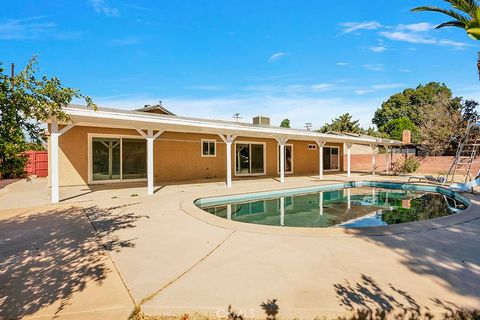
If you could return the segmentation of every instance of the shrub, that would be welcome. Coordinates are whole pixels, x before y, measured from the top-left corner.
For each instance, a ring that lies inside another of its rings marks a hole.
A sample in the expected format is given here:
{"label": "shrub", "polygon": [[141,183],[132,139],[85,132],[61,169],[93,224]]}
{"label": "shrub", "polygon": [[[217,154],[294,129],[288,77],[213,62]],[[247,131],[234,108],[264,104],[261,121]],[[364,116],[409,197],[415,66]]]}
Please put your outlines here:
{"label": "shrub", "polygon": [[394,162],[392,166],[392,172],[396,175],[398,174],[413,173],[420,167],[420,163],[417,159],[416,157],[405,157],[404,159],[400,159]]}

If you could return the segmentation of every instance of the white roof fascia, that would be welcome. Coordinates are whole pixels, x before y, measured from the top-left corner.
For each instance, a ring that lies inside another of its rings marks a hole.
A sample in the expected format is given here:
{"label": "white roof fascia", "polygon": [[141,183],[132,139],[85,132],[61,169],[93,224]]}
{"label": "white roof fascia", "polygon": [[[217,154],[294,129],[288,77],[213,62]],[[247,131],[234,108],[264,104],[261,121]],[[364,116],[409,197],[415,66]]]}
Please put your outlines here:
{"label": "white roof fascia", "polygon": [[[125,121],[130,122],[132,121],[141,122],[143,129],[158,129],[157,125],[162,124],[176,126],[187,126],[214,129],[216,133],[253,133],[262,134],[269,138],[275,136],[283,136],[304,138],[311,138],[311,140],[322,140],[330,142],[334,142],[343,143],[347,142],[361,144],[394,145],[401,145],[400,141],[380,139],[370,139],[342,136],[338,135],[334,136],[313,131],[302,131],[283,128],[261,127],[263,126],[254,127],[239,125],[211,121],[203,121],[199,119],[184,119],[177,117],[162,117],[158,115],[131,113],[100,110],[95,111],[90,109],[86,109],[65,107],[64,110],[69,116],[75,117],[75,116]],[[135,127],[135,125],[130,124],[129,127]]]}

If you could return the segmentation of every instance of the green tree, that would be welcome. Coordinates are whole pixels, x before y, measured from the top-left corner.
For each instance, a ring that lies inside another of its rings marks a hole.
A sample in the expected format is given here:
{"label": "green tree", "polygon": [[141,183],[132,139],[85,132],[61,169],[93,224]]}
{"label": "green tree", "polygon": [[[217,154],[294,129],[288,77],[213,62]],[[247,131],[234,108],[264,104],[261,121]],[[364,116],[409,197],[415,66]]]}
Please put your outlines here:
{"label": "green tree", "polygon": [[90,98],[81,94],[78,90],[62,86],[60,80],[54,77],[37,77],[37,60],[34,56],[22,71],[15,75],[8,75],[0,62],[0,172],[3,178],[26,177],[25,166],[27,159],[24,153],[32,143],[39,144],[45,140],[47,132],[40,124],[54,117],[60,122],[68,121],[68,117],[61,107],[67,105],[75,98],[84,99],[88,106],[95,109],[95,105]]}
{"label": "green tree", "polygon": [[387,139],[389,138],[389,135],[383,132],[381,132],[374,129],[376,128],[369,127],[368,129],[364,130],[362,130],[362,133],[370,136],[378,138]]}
{"label": "green tree", "polygon": [[445,96],[451,100],[452,107],[461,108],[461,98],[452,98],[452,92],[446,85],[435,82],[432,82],[425,85],[420,85],[414,89],[410,88],[406,89],[402,92],[393,95],[377,109],[372,120],[374,124],[376,124],[378,128],[381,128],[389,122],[389,121],[405,117],[409,118],[415,125],[419,126],[422,121],[419,115],[419,108],[424,105],[431,104],[440,96]]}
{"label": "green tree", "polygon": [[403,130],[410,130],[412,135],[412,143],[418,143],[418,127],[407,117],[403,117],[391,120],[388,123],[381,127],[380,131],[388,135],[389,138],[402,141]]}
{"label": "green tree", "polygon": [[280,125],[280,127],[289,128],[290,128],[290,121],[289,119],[286,119],[282,120],[282,121]]}
{"label": "green tree", "polygon": [[[415,12],[425,11],[442,13],[453,19],[437,26],[436,29],[447,27],[455,27],[464,29],[469,37],[475,40],[480,40],[480,8],[478,2],[475,0],[443,0],[450,4],[452,8],[448,9],[441,8],[434,6],[419,6],[411,10]],[[477,61],[477,70],[480,76],[480,52]]]}
{"label": "green tree", "polygon": [[352,120],[352,115],[345,113],[337,118],[333,119],[331,123],[328,123],[321,127],[318,131],[324,133],[331,131],[338,132],[359,133],[363,133],[362,129],[359,124],[359,120]]}

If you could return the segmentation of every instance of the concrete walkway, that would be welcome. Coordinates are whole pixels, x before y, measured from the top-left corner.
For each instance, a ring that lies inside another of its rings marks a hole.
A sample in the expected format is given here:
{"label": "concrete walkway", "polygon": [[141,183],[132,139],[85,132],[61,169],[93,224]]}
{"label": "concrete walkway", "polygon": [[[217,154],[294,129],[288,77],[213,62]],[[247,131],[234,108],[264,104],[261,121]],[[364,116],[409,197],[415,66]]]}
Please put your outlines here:
{"label": "concrete walkway", "polygon": [[[222,317],[230,304],[235,311],[247,317],[265,318],[265,310],[278,308],[278,318],[298,318],[350,315],[361,309],[384,310],[393,314],[407,312],[424,315],[427,313],[437,315],[458,308],[480,307],[480,210],[475,199],[470,210],[457,217],[448,217],[425,223],[423,228],[409,227],[387,235],[373,234],[363,230],[346,230],[341,228],[317,230],[313,234],[293,232],[258,232],[257,229],[240,228],[233,222],[230,224],[212,222],[197,208],[191,205],[192,200],[199,197],[323,184],[346,180],[343,176],[328,176],[321,182],[314,177],[289,177],[283,186],[273,179],[236,181],[232,189],[226,189],[222,182],[164,186],[151,197],[145,195],[145,186],[131,186],[132,189],[98,190],[83,195],[80,188],[68,192],[78,195],[66,200],[62,207],[54,210],[49,206],[29,211],[31,226],[18,248],[26,248],[30,240],[27,234],[42,236],[47,234],[55,239],[63,237],[61,225],[68,225],[67,230],[78,230],[67,234],[68,252],[63,260],[61,254],[57,265],[71,266],[72,260],[84,267],[78,268],[66,267],[51,274],[43,275],[34,282],[34,292],[49,293],[44,301],[24,293],[33,286],[28,281],[17,294],[12,285],[0,289],[0,310],[7,301],[10,313],[28,302],[32,306],[21,314],[34,316],[60,309],[59,314],[63,312],[75,313],[76,306],[86,312],[97,308],[125,310],[130,297],[121,280],[123,280],[135,302],[147,315],[202,312]],[[24,252],[28,249],[16,249],[11,240],[11,232],[0,248],[12,251],[10,258],[2,256],[2,261],[12,261],[0,269],[20,277],[36,275],[31,270],[38,262],[29,262]],[[4,240],[4,230],[15,230],[18,218],[13,215],[2,216],[0,234]],[[92,230],[86,231],[86,220],[92,221],[103,248],[93,247]],[[48,221],[47,229],[32,227],[40,221],[38,214]],[[6,206],[12,197],[10,192],[0,197],[0,206]],[[378,177],[356,175],[352,180],[382,179]],[[70,205],[83,208],[83,218]],[[64,250],[46,250],[53,257]],[[83,234],[79,242],[76,235]],[[41,282],[38,279],[52,279]]]}

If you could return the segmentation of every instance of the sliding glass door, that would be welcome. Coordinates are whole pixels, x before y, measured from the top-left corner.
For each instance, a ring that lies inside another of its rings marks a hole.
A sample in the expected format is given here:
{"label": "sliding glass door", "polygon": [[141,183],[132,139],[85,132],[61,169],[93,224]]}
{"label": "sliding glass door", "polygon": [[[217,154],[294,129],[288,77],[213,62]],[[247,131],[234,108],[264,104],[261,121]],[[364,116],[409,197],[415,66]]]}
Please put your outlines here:
{"label": "sliding glass door", "polygon": [[120,179],[120,139],[108,138],[93,138],[92,143],[92,160],[93,166],[92,171],[93,175],[92,177],[94,181],[107,180],[116,180]]}
{"label": "sliding glass door", "polygon": [[264,144],[248,143],[237,143],[236,146],[236,167],[235,167],[237,175],[252,175],[265,174]]}
{"label": "sliding glass door", "polygon": [[323,150],[323,169],[325,170],[338,171],[340,166],[339,148],[337,147],[324,147]]}
{"label": "sliding glass door", "polygon": [[146,141],[142,139],[112,138],[106,137],[93,137],[91,146],[92,166],[92,181],[106,181],[142,179],[146,179]]}

